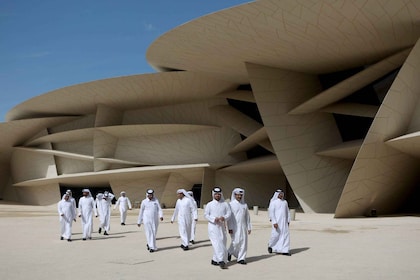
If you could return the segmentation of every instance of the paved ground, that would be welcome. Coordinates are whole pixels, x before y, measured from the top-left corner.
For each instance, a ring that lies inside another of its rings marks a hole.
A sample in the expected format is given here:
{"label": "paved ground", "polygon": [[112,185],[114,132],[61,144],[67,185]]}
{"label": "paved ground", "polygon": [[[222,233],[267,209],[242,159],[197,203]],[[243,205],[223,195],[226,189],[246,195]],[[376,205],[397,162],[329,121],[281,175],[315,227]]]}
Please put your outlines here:
{"label": "paved ground", "polygon": [[[55,206],[44,207],[11,205],[1,202],[0,207],[0,264],[0,279],[8,280],[17,279],[162,279],[180,280],[191,279],[197,280],[214,279],[220,277],[224,279],[324,279],[420,279],[420,218],[411,216],[350,219],[335,219],[330,214],[308,214],[296,213],[296,219],[291,224],[291,246],[292,257],[268,254],[266,245],[270,232],[266,211],[259,211],[258,215],[251,211],[253,229],[249,241],[247,265],[239,265],[233,260],[226,271],[210,264],[212,249],[207,234],[207,225],[203,219],[203,211],[200,209],[200,220],[197,229],[197,243],[188,251],[181,251],[177,225],[169,222],[173,209],[165,209],[164,221],[159,225],[158,242],[159,251],[150,254],[146,249],[143,229],[136,226],[138,210],[130,211],[125,228],[119,225],[118,212],[114,209],[111,220],[111,231],[109,236],[99,235],[96,231],[92,240],[82,241],[80,219],[73,226],[73,242],[59,241],[59,224]],[[95,231],[99,220],[94,219]]]}

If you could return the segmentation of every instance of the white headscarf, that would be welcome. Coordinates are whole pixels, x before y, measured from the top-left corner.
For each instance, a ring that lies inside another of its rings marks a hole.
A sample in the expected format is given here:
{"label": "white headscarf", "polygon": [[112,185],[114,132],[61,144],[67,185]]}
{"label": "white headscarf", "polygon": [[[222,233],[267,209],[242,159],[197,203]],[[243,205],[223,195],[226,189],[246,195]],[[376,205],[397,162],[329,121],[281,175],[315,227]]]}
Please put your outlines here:
{"label": "white headscarf", "polygon": [[152,189],[147,189],[146,194],[146,198],[148,198],[148,195],[151,194],[153,195],[153,199],[154,197],[154,190]]}
{"label": "white headscarf", "polygon": [[223,202],[225,201],[222,191],[220,187],[215,187],[214,189],[213,187],[212,193],[212,197],[214,200],[214,194],[217,193],[221,193],[221,199],[218,201]]}
{"label": "white headscarf", "polygon": [[92,195],[89,189],[84,189],[83,188],[82,193],[87,192],[88,192],[87,198],[88,197],[92,197]]}
{"label": "white headscarf", "polygon": [[96,195],[96,199],[101,200],[103,197],[103,193],[99,193]]}
{"label": "white headscarf", "polygon": [[242,194],[242,196],[241,201],[238,201],[242,204],[246,203],[245,202],[245,191],[243,189],[239,188],[235,188],[232,192],[231,197],[231,201],[237,201],[235,194],[240,194],[238,193]]}
{"label": "white headscarf", "polygon": [[193,199],[188,192],[184,189],[178,189],[177,192],[177,194],[182,193],[184,194],[184,196],[190,199]]}
{"label": "white headscarf", "polygon": [[278,199],[278,197],[280,193],[284,193],[281,189],[277,189],[275,193],[273,195],[270,201],[270,203],[277,199]]}

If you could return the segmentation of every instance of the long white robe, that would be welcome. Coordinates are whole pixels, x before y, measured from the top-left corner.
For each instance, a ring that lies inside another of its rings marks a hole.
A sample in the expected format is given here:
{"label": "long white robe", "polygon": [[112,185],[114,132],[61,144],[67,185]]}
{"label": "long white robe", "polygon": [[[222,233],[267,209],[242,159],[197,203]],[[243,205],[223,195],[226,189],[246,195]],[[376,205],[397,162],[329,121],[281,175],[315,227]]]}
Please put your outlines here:
{"label": "long white robe", "polygon": [[76,217],[76,212],[74,206],[73,208],[73,203],[70,199],[66,201],[63,195],[63,200],[59,201],[57,207],[59,216],[60,224],[61,237],[65,239],[71,239],[72,231],[72,225],[73,221]]}
{"label": "long white robe", "polygon": [[[282,199],[277,199],[271,202],[271,218],[272,228],[271,235],[269,240],[268,247],[271,247],[274,253],[289,253],[290,249],[290,240],[289,229],[290,217],[288,205],[287,201]],[[272,226],[275,224],[279,225],[277,229]]]}
{"label": "long white robe", "polygon": [[[227,262],[227,250],[226,246],[227,240],[226,226],[226,221],[231,217],[231,212],[229,204],[225,202],[220,202],[214,199],[206,205],[205,210],[204,217],[208,222],[208,233],[213,249],[213,260],[217,262]],[[221,217],[224,216],[225,222],[215,222],[216,217]]]}
{"label": "long white robe", "polygon": [[144,224],[144,230],[147,242],[149,248],[153,250],[157,250],[156,241],[156,237],[159,224],[159,219],[163,217],[163,212],[160,205],[158,199],[154,198],[151,199],[147,198],[141,202],[138,219],[137,224],[139,225]]}
{"label": "long white robe", "polygon": [[114,196],[113,194],[109,193],[107,198],[104,197],[106,196],[102,196],[102,198],[98,197],[96,201],[96,204],[100,221],[100,227],[104,229],[104,231],[109,232],[110,228],[111,207]]}
{"label": "long white robe", "polygon": [[195,239],[196,228],[198,216],[198,207],[197,203],[193,197],[192,199],[194,207],[194,211],[197,218],[192,218],[191,233],[190,237],[190,241],[194,241]]}
{"label": "long white robe", "polygon": [[95,202],[92,196],[82,196],[79,200],[78,206],[79,212],[79,216],[81,217],[82,233],[82,238],[91,238],[93,230],[93,214],[94,212],[96,217],[97,213],[95,205]]}
{"label": "long white robe", "polygon": [[232,210],[232,215],[228,222],[228,229],[234,231],[231,235],[231,244],[228,250],[228,253],[236,257],[238,261],[244,260],[245,261],[247,253],[248,241],[248,233],[251,229],[250,215],[249,214],[248,207],[246,203],[240,203],[237,199],[230,201],[231,212]]}
{"label": "long white robe", "polygon": [[126,196],[120,196],[117,201],[114,207],[114,209],[119,208],[120,216],[120,221],[125,224],[128,209],[131,209],[132,207],[130,199]]}
{"label": "long white robe", "polygon": [[[76,200],[72,197],[70,193],[66,192],[70,197],[69,200],[71,203],[75,213],[76,213],[77,210],[76,205]],[[65,223],[60,223],[60,231],[63,232],[66,230],[65,227]],[[64,200],[64,195],[63,198]]]}
{"label": "long white robe", "polygon": [[181,244],[185,246],[189,246],[189,241],[191,241],[191,233],[192,221],[197,219],[197,213],[193,203],[192,199],[185,196],[181,199],[178,199],[176,203],[175,209],[172,217],[171,222],[175,221],[176,218],[178,222],[179,233],[181,240]]}

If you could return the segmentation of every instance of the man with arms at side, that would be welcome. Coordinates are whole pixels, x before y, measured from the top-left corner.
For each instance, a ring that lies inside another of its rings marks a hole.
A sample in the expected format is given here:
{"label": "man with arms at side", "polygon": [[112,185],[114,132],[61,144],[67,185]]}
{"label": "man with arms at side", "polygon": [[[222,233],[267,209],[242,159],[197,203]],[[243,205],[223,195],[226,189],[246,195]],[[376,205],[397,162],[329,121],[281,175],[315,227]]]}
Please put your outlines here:
{"label": "man with arms at side", "polygon": [[89,189],[83,189],[82,191],[82,195],[83,195],[79,200],[78,206],[79,211],[79,215],[77,216],[81,217],[82,232],[82,236],[83,240],[90,239],[92,239],[93,225],[93,214],[94,212],[96,217],[97,215],[97,211],[95,206],[95,202],[93,198]]}
{"label": "man with arms at side", "polygon": [[146,193],[146,198],[141,202],[137,224],[139,228],[143,223],[144,227],[144,230],[147,242],[147,248],[151,253],[157,251],[156,241],[156,237],[159,224],[159,220],[163,222],[163,212],[160,205],[158,199],[154,197],[154,191],[150,188]]}
{"label": "man with arms at side", "polygon": [[271,235],[268,244],[268,253],[278,253],[284,255],[290,256],[290,240],[289,229],[290,217],[288,205],[287,201],[284,198],[284,192],[281,190],[277,190],[274,194],[272,199],[270,209],[271,207],[270,213],[272,228]]}
{"label": "man with arms at side", "polygon": [[197,220],[197,212],[195,211],[195,207],[193,203],[192,199],[186,191],[185,189],[178,189],[177,192],[178,199],[176,203],[175,210],[171,219],[171,224],[177,219],[178,223],[178,227],[181,240],[181,245],[180,247],[184,250],[189,250],[189,243],[191,239],[191,229],[193,220]]}
{"label": "man with arms at side", "polygon": [[232,255],[236,257],[239,264],[246,264],[246,259],[248,243],[248,236],[251,232],[251,226],[250,217],[247,204],[246,204],[244,199],[245,195],[245,191],[240,188],[235,188],[232,192],[230,204],[232,215],[231,219],[228,220],[228,229],[231,236],[231,244],[228,250],[228,260],[230,261]]}
{"label": "man with arms at side", "polygon": [[220,187],[215,187],[212,191],[213,200],[208,203],[205,208],[204,218],[208,221],[208,233],[213,249],[213,256],[211,264],[218,265],[223,269],[227,268],[226,264],[227,262],[227,250],[226,246],[227,240],[226,225],[226,221],[230,218],[231,214],[231,210],[229,204],[224,201],[224,198]]}

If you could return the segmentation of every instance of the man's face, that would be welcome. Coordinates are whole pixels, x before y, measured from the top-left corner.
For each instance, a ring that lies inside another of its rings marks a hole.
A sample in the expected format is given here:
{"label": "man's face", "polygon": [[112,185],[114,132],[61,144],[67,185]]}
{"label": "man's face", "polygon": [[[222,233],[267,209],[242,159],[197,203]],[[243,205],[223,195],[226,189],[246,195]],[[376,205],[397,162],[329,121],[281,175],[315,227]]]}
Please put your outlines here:
{"label": "man's face", "polygon": [[216,192],[215,194],[214,192],[214,199],[218,201],[221,199],[221,193],[220,192]]}
{"label": "man's face", "polygon": [[284,197],[284,193],[282,192],[280,192],[278,196],[279,199],[283,199]]}
{"label": "man's face", "polygon": [[183,199],[184,195],[183,193],[178,193],[177,195],[179,199]]}
{"label": "man's face", "polygon": [[88,197],[88,192],[83,192],[82,195],[86,197],[87,195]]}
{"label": "man's face", "polygon": [[242,199],[242,197],[243,195],[239,193],[235,194],[235,196],[236,200],[240,202]]}
{"label": "man's face", "polygon": [[149,200],[153,199],[153,194],[148,194],[147,196]]}
{"label": "man's face", "polygon": [[64,198],[66,201],[69,200],[70,197],[67,193]]}
{"label": "man's face", "polygon": [[124,197],[127,195],[124,193],[120,194]]}

